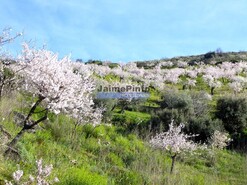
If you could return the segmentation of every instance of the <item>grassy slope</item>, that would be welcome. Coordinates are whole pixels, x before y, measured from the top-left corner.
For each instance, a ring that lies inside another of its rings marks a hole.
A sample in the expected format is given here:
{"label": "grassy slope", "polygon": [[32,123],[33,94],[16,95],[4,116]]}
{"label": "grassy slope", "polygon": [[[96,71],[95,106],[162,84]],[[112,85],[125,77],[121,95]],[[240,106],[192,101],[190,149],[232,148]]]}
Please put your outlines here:
{"label": "grassy slope", "polygon": [[[12,172],[17,169],[16,163],[20,164],[20,168],[24,170],[25,178],[28,178],[28,174],[35,174],[35,161],[40,158],[43,158],[45,164],[53,164],[54,168],[51,178],[57,176],[60,180],[60,184],[141,184],[246,184],[247,162],[246,156],[227,151],[217,151],[214,153],[204,153],[200,155],[190,156],[182,156],[179,158],[175,168],[175,174],[171,175],[169,173],[171,162],[169,157],[166,153],[156,150],[151,149],[146,142],[139,140],[135,135],[131,134],[123,135],[118,132],[118,127],[100,126],[95,129],[89,125],[82,127],[78,127],[74,130],[73,120],[64,115],[56,116],[50,113],[48,122],[41,124],[40,128],[34,133],[27,133],[18,144],[21,160],[17,162],[0,157],[0,184],[3,183],[3,179],[10,179]],[[1,110],[1,116],[6,118],[0,124],[14,136],[20,128],[14,124],[13,115],[11,114],[12,108],[26,113],[25,104],[22,99],[14,100],[13,98],[10,100],[2,101]],[[127,117],[132,120],[137,116],[147,120],[149,115],[138,112],[134,112],[126,111]]]}
{"label": "grassy slope", "polygon": [[[45,164],[53,164],[54,168],[53,172],[60,180],[60,184],[147,184],[247,184],[247,160],[246,156],[228,151],[217,151],[214,153],[206,153],[194,156],[181,156],[178,160],[176,167],[175,174],[171,175],[169,173],[171,162],[170,158],[166,153],[156,150],[151,149],[146,142],[139,139],[134,134],[122,134],[120,126],[101,126],[94,129],[90,126],[78,127],[74,130],[73,120],[64,115],[57,116],[50,114],[49,119],[34,133],[26,133],[24,137],[18,144],[21,160],[17,162],[11,160],[7,160],[0,156],[0,184],[3,183],[3,179],[10,179],[12,172],[17,169],[16,163],[20,163],[20,168],[24,170],[25,176],[35,173],[35,161],[40,158],[43,158]],[[27,98],[31,103],[33,98],[20,96],[17,98],[6,99],[1,101],[1,117],[0,124],[13,136],[21,129],[14,123],[14,117],[11,111],[16,110],[23,113],[27,113]],[[122,115],[118,113],[119,109],[115,109],[114,116],[125,116],[125,123],[138,123],[141,121],[146,121],[150,119],[150,115],[142,112],[127,111]],[[148,101],[144,103],[145,106],[158,107],[157,101],[160,101],[160,94],[154,90],[151,90],[151,96]],[[197,78],[198,86],[193,88],[192,91],[206,90],[208,93],[210,90],[200,78]],[[220,88],[216,89],[212,104],[215,104],[216,98],[220,96],[220,92],[229,93],[229,88],[225,85]],[[171,88],[182,89],[182,84],[171,85]],[[115,76],[110,75],[106,77],[108,80],[113,79],[120,80]],[[3,151],[3,144],[0,149]],[[2,135],[0,135],[3,142]]]}

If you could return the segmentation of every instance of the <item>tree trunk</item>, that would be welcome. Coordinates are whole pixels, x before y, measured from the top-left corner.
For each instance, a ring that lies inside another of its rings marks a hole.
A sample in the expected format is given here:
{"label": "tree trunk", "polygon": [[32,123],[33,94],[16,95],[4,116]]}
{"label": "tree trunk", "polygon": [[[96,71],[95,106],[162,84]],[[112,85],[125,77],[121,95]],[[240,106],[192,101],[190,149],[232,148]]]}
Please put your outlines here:
{"label": "tree trunk", "polygon": [[116,105],[114,105],[111,110],[112,111],[115,109]]}
{"label": "tree trunk", "polygon": [[8,144],[8,147],[4,154],[5,156],[10,154],[11,152],[15,151],[14,148],[14,147],[16,144],[20,139],[24,133],[25,131],[24,126],[21,131],[13,138],[15,139],[11,139],[13,140]]}
{"label": "tree trunk", "polygon": [[0,89],[0,102],[2,98],[3,90],[4,82],[1,82]]}
{"label": "tree trunk", "polygon": [[126,105],[122,106],[120,113],[123,114],[125,110],[125,106]]}
{"label": "tree trunk", "polygon": [[185,83],[182,88],[183,90],[187,89],[187,85]]}
{"label": "tree trunk", "polygon": [[170,173],[171,175],[173,172],[175,163],[176,155],[175,153],[172,157],[171,155],[172,161],[172,163]]}
{"label": "tree trunk", "polygon": [[48,109],[45,109],[45,115],[43,117],[36,121],[29,121],[29,118],[36,112],[34,112],[37,107],[45,98],[46,97],[40,96],[39,98],[30,110],[29,113],[23,122],[24,124],[23,128],[18,133],[12,140],[8,145],[8,147],[4,154],[4,156],[8,155],[12,152],[14,151],[15,152],[14,148],[16,144],[20,139],[26,131],[31,129],[39,123],[47,119]]}
{"label": "tree trunk", "polygon": [[212,87],[211,90],[211,95],[214,95],[214,91],[215,87]]}

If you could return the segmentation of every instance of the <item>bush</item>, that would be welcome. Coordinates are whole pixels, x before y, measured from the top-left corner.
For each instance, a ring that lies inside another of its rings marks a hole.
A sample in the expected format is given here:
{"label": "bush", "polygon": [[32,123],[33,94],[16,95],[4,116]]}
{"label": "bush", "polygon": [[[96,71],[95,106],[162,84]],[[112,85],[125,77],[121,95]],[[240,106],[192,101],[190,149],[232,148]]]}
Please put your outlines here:
{"label": "bush", "polygon": [[184,92],[168,91],[162,96],[162,100],[160,104],[161,108],[160,110],[152,112],[151,119],[151,130],[154,132],[159,132],[166,131],[168,128],[169,123],[170,125],[171,120],[174,120],[176,124],[177,123],[184,123],[188,121],[190,117],[194,116],[194,110],[193,101],[191,97],[191,96]]}
{"label": "bush", "polygon": [[231,134],[236,135],[243,132],[243,131],[246,127],[247,117],[247,111],[246,113],[247,107],[247,102],[245,98],[240,97],[223,97],[225,98],[220,98],[217,102],[216,108],[216,112],[215,114],[217,118],[222,120],[223,123],[226,130]]}
{"label": "bush", "polygon": [[210,108],[208,104],[211,99],[211,95],[210,95],[207,93],[203,91],[198,91],[200,92],[191,92],[190,96],[191,96],[193,103],[194,111],[194,115],[197,116],[206,116],[204,115],[208,114]]}
{"label": "bush", "polygon": [[179,92],[170,91],[165,93],[162,98],[163,99],[161,103],[161,108],[165,109],[164,108],[172,110],[176,109],[178,112],[180,120],[178,121],[182,122],[186,120],[194,114],[194,110],[193,103],[191,96],[186,93],[182,92],[183,93]]}
{"label": "bush", "polygon": [[167,108],[159,111],[157,111],[152,113],[151,117],[151,121],[150,128],[151,126],[151,131],[155,133],[160,132],[162,132],[168,130],[169,127],[167,126],[170,124],[171,120],[175,120],[175,122],[183,122],[180,120],[184,118],[179,117],[179,114],[177,109],[167,109]]}
{"label": "bush", "polygon": [[205,116],[203,117],[191,118],[186,124],[185,128],[185,132],[189,134],[189,133],[196,134],[200,134],[194,138],[196,139],[194,140],[203,142],[203,143],[208,141],[215,130],[224,130],[223,124],[222,124],[221,120],[216,119],[214,120],[207,116]]}

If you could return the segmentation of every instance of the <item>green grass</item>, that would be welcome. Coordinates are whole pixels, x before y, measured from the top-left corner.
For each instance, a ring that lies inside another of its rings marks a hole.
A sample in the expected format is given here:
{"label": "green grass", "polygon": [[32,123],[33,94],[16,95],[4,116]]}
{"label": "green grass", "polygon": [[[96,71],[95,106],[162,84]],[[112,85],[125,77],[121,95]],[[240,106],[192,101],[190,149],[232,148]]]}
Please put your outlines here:
{"label": "green grass", "polygon": [[134,119],[138,118],[143,121],[147,121],[150,120],[151,116],[150,114],[141,112],[127,111],[125,111],[125,113],[126,117],[130,119],[131,120],[136,120]]}
{"label": "green grass", "polygon": [[148,113],[132,111],[125,110],[121,115],[119,107],[114,110],[113,119],[113,123],[121,125],[127,128],[134,126],[134,127],[140,124],[148,122],[151,118],[151,115]]}

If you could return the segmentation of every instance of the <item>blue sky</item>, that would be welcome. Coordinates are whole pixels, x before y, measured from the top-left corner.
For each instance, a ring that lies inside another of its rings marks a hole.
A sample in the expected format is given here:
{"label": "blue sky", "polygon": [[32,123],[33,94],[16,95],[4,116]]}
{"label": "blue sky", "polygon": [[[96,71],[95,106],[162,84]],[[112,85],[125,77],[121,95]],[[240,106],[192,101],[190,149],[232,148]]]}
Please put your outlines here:
{"label": "blue sky", "polygon": [[211,0],[129,0],[0,0],[0,29],[9,26],[13,28],[13,34],[20,31],[24,31],[24,36],[7,47],[14,55],[20,51],[22,42],[32,40],[32,44],[38,48],[45,45],[47,49],[59,54],[60,57],[70,54],[74,60],[79,58],[86,62],[89,59],[109,60],[115,62],[124,62],[140,60],[158,59],[162,58],[187,55],[193,55],[205,53],[220,48],[224,51],[247,51],[247,2],[244,0],[223,0],[219,1]]}

